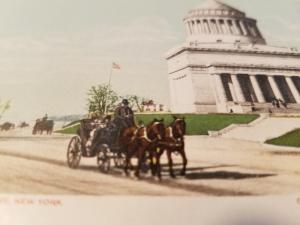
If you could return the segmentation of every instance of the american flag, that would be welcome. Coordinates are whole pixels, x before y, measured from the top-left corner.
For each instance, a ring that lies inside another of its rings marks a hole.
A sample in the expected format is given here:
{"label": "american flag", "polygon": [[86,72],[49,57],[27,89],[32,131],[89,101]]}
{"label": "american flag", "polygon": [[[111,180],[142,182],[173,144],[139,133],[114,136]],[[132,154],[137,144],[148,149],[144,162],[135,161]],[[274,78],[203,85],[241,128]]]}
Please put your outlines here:
{"label": "american flag", "polygon": [[120,65],[117,64],[113,62],[112,67],[113,69],[117,69],[120,70],[121,69]]}

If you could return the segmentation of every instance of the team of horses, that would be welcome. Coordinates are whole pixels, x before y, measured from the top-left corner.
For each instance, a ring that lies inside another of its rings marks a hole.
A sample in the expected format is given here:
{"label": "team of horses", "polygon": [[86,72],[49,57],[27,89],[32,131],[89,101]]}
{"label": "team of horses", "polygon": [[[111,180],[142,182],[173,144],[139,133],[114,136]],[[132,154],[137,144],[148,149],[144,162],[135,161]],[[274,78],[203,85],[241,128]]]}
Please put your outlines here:
{"label": "team of horses", "polygon": [[134,126],[124,129],[121,133],[119,141],[125,153],[125,163],[124,170],[126,175],[129,175],[130,162],[133,157],[136,157],[138,162],[135,171],[135,176],[139,178],[142,165],[145,160],[149,160],[151,172],[153,176],[157,176],[161,180],[161,166],[160,159],[164,152],[166,152],[168,159],[169,173],[172,178],[175,178],[173,167],[172,153],[176,152],[182,156],[182,164],[183,166],[180,175],[184,176],[186,171],[187,161],[185,150],[185,145],[184,136],[186,133],[186,123],[184,118],[179,118],[174,116],[173,121],[169,126],[165,125],[163,120],[154,119],[151,123],[146,126]]}

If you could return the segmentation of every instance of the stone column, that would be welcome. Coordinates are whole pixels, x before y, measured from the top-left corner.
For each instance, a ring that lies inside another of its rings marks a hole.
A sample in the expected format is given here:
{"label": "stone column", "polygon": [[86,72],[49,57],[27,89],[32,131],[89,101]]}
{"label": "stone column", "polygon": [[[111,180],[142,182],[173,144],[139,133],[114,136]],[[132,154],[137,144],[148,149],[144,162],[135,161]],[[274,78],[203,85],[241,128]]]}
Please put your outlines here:
{"label": "stone column", "polygon": [[218,29],[220,34],[223,34],[224,32],[222,28],[219,20],[217,18],[216,23],[216,25]]}
{"label": "stone column", "polygon": [[236,96],[234,87],[232,82],[229,82],[228,84],[232,98],[234,102],[238,102],[237,96]]}
{"label": "stone column", "polygon": [[226,21],[225,25],[226,23],[226,28],[228,32],[228,34],[233,34],[233,30],[231,26],[229,25],[229,21],[231,20],[226,20]]}
{"label": "stone column", "polygon": [[266,101],[261,89],[257,80],[256,76],[254,75],[249,75],[251,83],[252,83],[252,86],[254,90],[256,96],[259,103],[265,103]]}
{"label": "stone column", "polygon": [[203,30],[205,34],[208,34],[208,27],[207,23],[204,22],[207,20],[201,20],[202,26],[203,26]]}
{"label": "stone column", "polygon": [[293,95],[293,96],[298,104],[299,102],[300,104],[300,96],[298,91],[291,77],[285,77],[287,83]]}
{"label": "stone column", "polygon": [[196,33],[196,25],[194,19],[191,23],[192,25],[192,30],[194,36]]}
{"label": "stone column", "polygon": [[239,31],[237,25],[236,26],[236,21],[233,19],[232,21],[231,19],[232,25],[234,32],[235,35],[239,35]]}
{"label": "stone column", "polygon": [[240,20],[240,25],[242,29],[245,36],[249,35],[248,34],[248,32],[247,28],[246,28],[243,20]]}
{"label": "stone column", "polygon": [[268,80],[275,96],[278,99],[284,100],[282,95],[276,82],[274,78],[274,76],[268,76]]}
{"label": "stone column", "polygon": [[213,76],[215,88],[218,102],[221,103],[226,103],[227,101],[227,99],[225,89],[222,81],[221,76],[220,74],[215,74],[211,75]]}
{"label": "stone column", "polygon": [[237,35],[242,35],[241,30],[239,29],[241,29],[239,25],[238,27],[239,23],[239,21],[237,20],[233,20],[233,22],[237,32]]}
{"label": "stone column", "polygon": [[210,25],[210,21],[211,20],[207,19],[207,32],[208,34],[213,33],[212,28]]}
{"label": "stone column", "polygon": [[191,33],[189,25],[189,22],[186,22],[186,29],[189,36]]}
{"label": "stone column", "polygon": [[233,74],[232,73],[231,78],[234,88],[235,92],[238,102],[244,102],[246,101],[243,93],[242,88],[238,79],[238,78],[237,74]]}
{"label": "stone column", "polygon": [[202,33],[202,29],[201,25],[200,20],[198,20],[196,21],[198,30],[198,34],[202,34],[203,32]]}
{"label": "stone column", "polygon": [[186,22],[188,23],[188,26],[190,35],[194,34],[193,33],[192,30],[192,26],[191,21]]}
{"label": "stone column", "polygon": [[200,34],[199,25],[196,19],[195,22],[195,33],[196,35]]}

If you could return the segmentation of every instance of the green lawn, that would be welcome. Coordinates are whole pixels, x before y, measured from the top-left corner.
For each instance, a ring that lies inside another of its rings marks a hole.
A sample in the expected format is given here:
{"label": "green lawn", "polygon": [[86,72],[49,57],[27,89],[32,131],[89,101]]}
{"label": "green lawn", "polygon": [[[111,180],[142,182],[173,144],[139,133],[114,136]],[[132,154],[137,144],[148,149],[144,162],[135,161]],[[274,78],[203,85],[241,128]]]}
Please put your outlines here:
{"label": "green lawn", "polygon": [[[187,125],[187,135],[208,135],[208,131],[217,131],[222,129],[234,123],[237,124],[246,124],[251,122],[260,116],[253,114],[196,114],[176,114],[180,117],[185,117]],[[154,118],[160,119],[164,119],[166,125],[169,125],[173,119],[171,114],[136,114],[136,122],[142,122],[146,124],[150,123]],[[77,128],[78,129],[79,125],[69,128],[67,128],[61,131],[57,132],[67,134],[72,134],[76,133]]]}
{"label": "green lawn", "polygon": [[296,130],[290,132],[284,135],[277,138],[276,138],[269,140],[266,141],[267,144],[271,144],[281,146],[298,147],[300,147],[300,129],[296,129]]}
{"label": "green lawn", "polygon": [[78,122],[77,120],[77,123],[79,124],[75,125],[75,123],[71,124],[75,126],[73,126],[64,128],[61,130],[55,131],[56,133],[67,134],[75,134],[77,131],[80,125]]}

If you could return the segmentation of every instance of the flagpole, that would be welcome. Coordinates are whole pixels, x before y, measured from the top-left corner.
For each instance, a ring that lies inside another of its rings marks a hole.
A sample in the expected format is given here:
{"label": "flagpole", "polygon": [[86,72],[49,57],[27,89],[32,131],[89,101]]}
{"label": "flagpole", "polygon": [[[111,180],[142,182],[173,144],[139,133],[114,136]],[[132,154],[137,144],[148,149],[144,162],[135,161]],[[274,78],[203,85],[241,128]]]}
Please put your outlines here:
{"label": "flagpole", "polygon": [[108,96],[110,89],[111,84],[111,80],[113,68],[113,64],[112,62],[110,71],[109,76],[109,78],[108,85],[105,98],[105,106],[104,115],[108,114],[107,113],[107,102]]}

